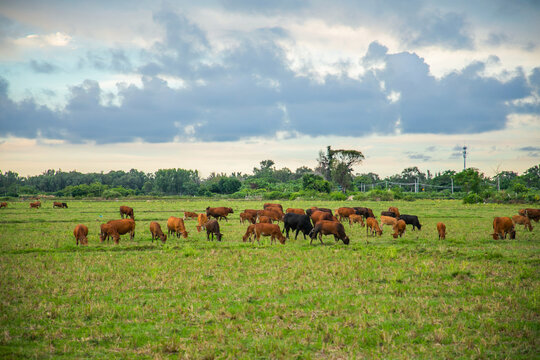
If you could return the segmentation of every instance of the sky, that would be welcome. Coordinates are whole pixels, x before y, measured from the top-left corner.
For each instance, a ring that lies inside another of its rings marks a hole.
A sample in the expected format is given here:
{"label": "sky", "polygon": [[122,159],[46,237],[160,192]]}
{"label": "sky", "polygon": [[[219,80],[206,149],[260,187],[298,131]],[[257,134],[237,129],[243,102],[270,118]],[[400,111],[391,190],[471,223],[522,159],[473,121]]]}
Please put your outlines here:
{"label": "sky", "polygon": [[1,1],[0,6],[0,171],[13,170],[24,176],[39,174],[48,169],[76,170],[83,172],[136,169],[152,173],[163,167],[199,170],[200,174],[240,172],[249,173],[264,159],[274,159],[277,168],[316,167],[318,153],[329,145],[336,149],[354,149],[362,152],[366,159],[354,169],[358,173],[374,172],[385,177],[412,166],[434,173],[448,169],[459,171],[463,168],[462,147],[468,146],[467,166],[478,168],[490,177],[503,170],[522,172],[540,162],[540,2],[534,0],[424,1],[277,0],[268,2],[240,0],[188,1]]}

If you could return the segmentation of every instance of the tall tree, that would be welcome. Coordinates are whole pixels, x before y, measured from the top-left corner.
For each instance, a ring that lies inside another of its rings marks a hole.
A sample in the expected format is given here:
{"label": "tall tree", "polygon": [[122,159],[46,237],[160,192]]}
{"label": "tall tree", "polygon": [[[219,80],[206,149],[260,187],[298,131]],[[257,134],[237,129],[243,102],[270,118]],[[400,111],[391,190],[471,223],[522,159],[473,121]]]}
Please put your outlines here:
{"label": "tall tree", "polygon": [[365,156],[360,151],[354,150],[339,149],[333,150],[329,145],[325,154],[321,151],[319,154],[317,171],[324,175],[327,180],[332,180],[340,186],[342,191],[344,192],[349,189],[352,183],[352,176],[353,166],[361,163]]}

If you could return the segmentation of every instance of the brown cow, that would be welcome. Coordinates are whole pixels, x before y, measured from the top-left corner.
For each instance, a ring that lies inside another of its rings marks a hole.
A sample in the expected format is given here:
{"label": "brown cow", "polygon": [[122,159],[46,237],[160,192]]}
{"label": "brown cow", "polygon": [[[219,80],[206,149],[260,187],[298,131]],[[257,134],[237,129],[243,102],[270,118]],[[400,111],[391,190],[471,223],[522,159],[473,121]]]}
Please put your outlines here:
{"label": "brown cow", "polygon": [[404,220],[399,220],[393,225],[393,229],[394,233],[392,235],[395,239],[399,236],[400,237],[402,237],[402,234],[405,232],[406,228],[406,224]]}
{"label": "brown cow", "polygon": [[351,214],[349,217],[349,222],[351,226],[355,223],[360,223],[360,226],[363,227],[365,226],[363,219],[364,218],[360,215],[355,214]]}
{"label": "brown cow", "polygon": [[0,208],[5,208],[3,207],[7,208],[8,204],[7,202],[1,202],[0,204]]}
{"label": "brown cow", "polygon": [[372,210],[372,209],[364,207],[352,207],[356,210],[356,214],[361,215],[366,219],[370,217],[371,217],[375,218],[374,214]]}
{"label": "brown cow", "polygon": [[389,207],[388,210],[389,212],[393,212],[396,216],[398,219],[400,215],[400,213],[397,207]]}
{"label": "brown cow", "polygon": [[446,227],[444,223],[440,222],[438,223],[437,224],[437,229],[439,237],[439,240],[444,240],[446,235]]}
{"label": "brown cow", "polygon": [[196,220],[198,219],[198,214],[194,212],[191,212],[188,211],[184,212],[184,220],[187,220],[189,218]]}
{"label": "brown cow", "polygon": [[287,208],[286,211],[286,213],[293,213],[301,215],[305,215],[305,210],[300,208]]}
{"label": "brown cow", "polygon": [[282,221],[283,217],[283,214],[277,211],[276,212],[276,208],[274,208],[270,210],[261,210],[257,211],[257,215],[260,219],[261,216],[266,216],[270,218],[271,220],[276,221]]}
{"label": "brown cow", "polygon": [[216,207],[210,208],[212,207],[207,207],[206,210],[206,214],[208,218],[213,217],[217,219],[217,220],[224,219],[228,221],[227,217],[230,213],[234,213],[233,209],[228,207]]}
{"label": "brown cow", "polygon": [[385,216],[381,215],[381,230],[383,229],[384,225],[389,225],[393,227],[398,221],[399,220],[393,217]]}
{"label": "brown cow", "polygon": [[82,245],[88,245],[88,241],[87,237],[88,233],[88,227],[82,224],[78,224],[75,228],[73,233],[76,239],[76,245],[79,245],[79,243]]}
{"label": "brown cow", "polygon": [[248,239],[251,243],[252,241],[252,236],[255,235],[255,224],[250,224],[252,225],[249,225],[242,239],[243,239],[243,242],[246,242]]}
{"label": "brown cow", "polygon": [[154,239],[156,239],[156,241],[159,237],[163,243],[165,243],[167,238],[167,234],[166,236],[162,231],[160,224],[158,222],[152,221],[149,226],[152,237],[152,244]]}
{"label": "brown cow", "polygon": [[206,222],[207,224],[208,219],[205,213],[201,213],[200,215],[199,213],[197,220],[198,220],[198,224],[196,227],[198,232],[202,231],[201,230],[201,228],[205,227]]}
{"label": "brown cow", "polygon": [[493,227],[495,233],[491,234],[494,240],[501,238],[506,239],[506,235],[510,233],[510,239],[515,239],[515,230],[514,225],[511,218],[507,217],[495,217],[493,221]]}
{"label": "brown cow", "polygon": [[324,244],[322,240],[322,235],[333,235],[335,240],[335,241],[342,240],[344,244],[349,245],[350,240],[345,233],[344,226],[339,222],[326,220],[322,220],[317,222],[314,227],[309,234],[310,238],[311,238],[310,243],[319,235],[320,244]]}
{"label": "brown cow", "polygon": [[337,221],[335,222],[339,221],[330,213],[329,212],[316,210],[317,211],[312,212],[311,217],[313,224],[314,225],[318,222],[322,220]]}
{"label": "brown cow", "polygon": [[341,207],[337,209],[335,213],[338,216],[339,220],[339,221],[343,221],[343,219],[349,219],[349,216],[355,214],[357,214],[356,213],[355,209],[348,207]]}
{"label": "brown cow", "polygon": [[275,224],[261,223],[257,223],[255,226],[255,237],[260,245],[260,236],[271,236],[271,245],[277,237],[281,244],[285,244],[286,239],[282,234],[279,225]]}
{"label": "brown cow", "polygon": [[115,227],[113,224],[106,223],[101,225],[100,241],[103,243],[106,240],[108,240],[112,237],[116,244],[118,244],[120,239],[120,237]]}
{"label": "brown cow", "polygon": [[181,234],[184,238],[188,238],[188,232],[186,231],[183,219],[176,217],[172,216],[167,220],[168,235],[172,234],[176,234],[177,238],[179,238]]}
{"label": "brown cow", "polygon": [[[123,235],[127,233],[131,234],[130,235],[130,240],[133,240],[135,235],[135,230],[136,224],[134,220],[133,219],[129,219],[125,218],[127,219],[121,219],[108,221],[107,224],[111,225],[119,235]],[[112,236],[117,244],[119,240],[119,236],[116,240],[115,237],[111,234],[108,236]]]}
{"label": "brown cow", "polygon": [[120,206],[120,212],[121,218],[124,218],[124,214],[125,215],[127,219],[128,215],[130,218],[134,220],[134,212],[132,208],[127,206]]}
{"label": "brown cow", "polygon": [[256,214],[243,212],[239,214],[240,216],[240,221],[242,224],[246,221],[247,221],[252,224],[255,224],[256,222]]}
{"label": "brown cow", "polygon": [[30,203],[30,208],[40,208],[41,206],[41,202],[39,201],[35,201],[37,202]]}
{"label": "brown cow", "polygon": [[67,203],[61,202],[53,202],[53,208],[68,208],[67,205]]}
{"label": "brown cow", "polygon": [[259,217],[259,223],[272,223],[272,219],[267,216],[263,216],[265,215]]}
{"label": "brown cow", "polygon": [[368,236],[370,231],[372,236],[376,235],[375,234],[375,233],[380,236],[382,235],[382,228],[381,230],[377,221],[374,217],[368,217],[366,220],[366,232]]}
{"label": "brown cow", "polygon": [[263,209],[272,208],[279,208],[283,213],[283,208],[281,204],[275,203],[266,203],[263,205]]}
{"label": "brown cow", "polygon": [[524,209],[520,209],[519,211],[519,215],[526,216],[531,220],[533,220],[537,223],[540,219],[540,209],[528,208]]}
{"label": "brown cow", "polygon": [[216,237],[217,241],[221,241],[223,235],[220,231],[219,221],[212,219],[207,222],[205,226],[207,235],[207,240],[210,240],[209,235],[212,234],[212,242],[214,239],[214,235],[216,235]]}
{"label": "brown cow", "polygon": [[311,207],[305,211],[307,215],[311,217],[312,214],[316,211],[320,211],[327,212],[331,215],[333,216],[332,210],[327,208]]}
{"label": "brown cow", "polygon": [[524,225],[524,228],[527,229],[527,227],[529,231],[532,231],[533,229],[529,218],[525,216],[518,215],[514,215],[513,217],[512,215],[512,220],[515,226],[515,224],[517,224]]}
{"label": "brown cow", "polygon": [[251,209],[246,209],[245,208],[244,213],[249,214],[253,215],[251,216],[257,217],[257,211],[259,210]]}

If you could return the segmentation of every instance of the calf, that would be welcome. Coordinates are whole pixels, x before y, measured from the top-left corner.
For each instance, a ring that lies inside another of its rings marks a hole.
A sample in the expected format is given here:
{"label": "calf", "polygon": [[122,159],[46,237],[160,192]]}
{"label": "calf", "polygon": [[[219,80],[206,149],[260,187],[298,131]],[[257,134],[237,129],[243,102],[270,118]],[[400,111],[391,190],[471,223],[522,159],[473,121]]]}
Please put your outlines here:
{"label": "calf", "polygon": [[283,220],[284,224],[284,228],[282,232],[286,232],[286,238],[289,239],[289,230],[296,230],[295,239],[296,240],[299,232],[302,231],[305,240],[306,239],[306,235],[310,233],[313,227],[310,221],[310,217],[307,215],[292,213],[286,213]]}
{"label": "calf", "polygon": [[203,228],[208,220],[207,215],[204,213],[200,213],[202,214],[198,214],[198,219],[197,217],[198,224],[196,227],[198,232],[202,231],[201,230],[201,228]]}
{"label": "calf", "polygon": [[396,216],[397,217],[401,216],[400,215],[400,213],[397,207],[389,207],[388,211],[391,212],[393,212]]}
{"label": "calf", "polygon": [[286,211],[286,213],[292,213],[300,215],[305,215],[305,213],[304,209],[298,208],[287,208]]}
{"label": "calf", "polygon": [[183,219],[176,217],[172,216],[167,220],[168,235],[172,234],[176,234],[177,238],[179,238],[181,234],[184,238],[188,238],[188,232],[186,231]]}
{"label": "calf", "polygon": [[406,224],[405,221],[401,220],[397,220],[395,224],[393,225],[393,229],[394,233],[391,235],[396,239],[398,236],[401,237],[404,232],[406,228]]}
{"label": "calf", "polygon": [[380,229],[379,225],[375,217],[368,217],[366,221],[366,233],[368,236],[370,232],[373,237],[375,233],[380,236],[382,235],[382,229]]}
{"label": "calf", "polygon": [[413,215],[407,215],[403,214],[398,217],[399,220],[404,220],[407,225],[412,225],[413,227],[413,232],[415,229],[415,227],[419,229],[417,230],[421,230],[421,224],[420,224],[417,216]]}
{"label": "calf", "polygon": [[384,226],[385,225],[389,225],[393,227],[398,221],[399,220],[393,217],[385,216],[382,215],[381,218],[381,231]]}
{"label": "calf", "polygon": [[40,208],[41,206],[41,202],[39,201],[35,201],[37,202],[30,203],[30,208]]}
{"label": "calf", "polygon": [[234,213],[233,209],[228,207],[207,207],[206,210],[206,214],[208,218],[213,217],[217,220],[224,219],[228,222],[227,216],[232,213]]}
{"label": "calf", "polygon": [[250,224],[252,225],[249,225],[242,239],[243,239],[243,242],[246,242],[248,239],[251,243],[252,241],[252,237],[255,233],[255,224]]}
{"label": "calf", "polygon": [[514,225],[511,218],[507,217],[495,217],[493,221],[493,226],[494,232],[492,235],[494,240],[501,238],[506,239],[506,235],[510,233],[510,239],[515,239],[515,230]]}
{"label": "calf", "polygon": [[205,226],[207,235],[207,240],[210,240],[209,236],[211,233],[212,237],[212,242],[214,239],[214,235],[216,235],[217,242],[222,240],[223,233],[220,233],[220,229],[219,222],[216,220],[212,219],[207,222]]}
{"label": "calf", "polygon": [[345,233],[344,226],[340,222],[324,220],[317,222],[309,234],[310,238],[311,238],[310,243],[319,235],[320,244],[324,244],[322,240],[322,235],[333,235],[335,240],[335,241],[342,240],[344,244],[349,245],[350,240]]}
{"label": "calf", "polygon": [[7,208],[8,204],[7,202],[1,202],[0,204],[0,208],[5,208],[3,207]]}
{"label": "calf", "polygon": [[446,231],[446,227],[444,223],[440,222],[438,223],[437,224],[437,229],[439,237],[439,240],[443,240],[445,239]]}
{"label": "calf", "polygon": [[351,226],[355,223],[360,223],[360,226],[363,227],[365,226],[362,216],[357,214],[353,214],[349,216],[349,222]]}
{"label": "calf", "polygon": [[247,221],[252,224],[255,224],[256,222],[256,214],[243,212],[239,214],[240,216],[240,222],[243,223],[246,221]]}
{"label": "calf", "polygon": [[150,222],[150,230],[152,237],[152,244],[155,238],[157,240],[159,237],[163,243],[165,243],[167,238],[167,234],[166,236],[162,231],[160,224],[154,221]]}
{"label": "calf", "polygon": [[88,245],[88,241],[87,237],[88,233],[88,227],[82,224],[78,224],[75,228],[73,233],[76,239],[76,245],[79,245],[79,243],[82,245]]}
{"label": "calf", "polygon": [[127,219],[128,215],[130,218],[134,220],[134,212],[132,208],[127,206],[120,206],[120,212],[121,218],[124,218],[124,214],[125,215]]}
{"label": "calf", "polygon": [[271,244],[277,239],[281,244],[285,244],[286,239],[281,233],[279,225],[275,224],[261,223],[257,223],[254,230],[257,241],[260,245],[260,236],[271,236]]}
{"label": "calf", "polygon": [[524,228],[527,229],[527,227],[529,231],[532,231],[533,229],[529,218],[525,216],[519,215],[515,215],[511,217],[514,225],[517,224],[524,225]]}
{"label": "calf", "polygon": [[527,209],[523,209],[519,210],[519,215],[526,216],[531,220],[533,220],[537,223],[540,219],[540,209],[530,208],[525,208]]}
{"label": "calf", "polygon": [[349,219],[350,215],[356,214],[356,213],[355,209],[348,207],[340,207],[335,212],[338,217],[339,221],[341,221],[344,219]]}
{"label": "calf", "polygon": [[194,212],[191,212],[187,211],[185,212],[184,213],[184,220],[191,219],[197,220],[198,216],[198,214]]}

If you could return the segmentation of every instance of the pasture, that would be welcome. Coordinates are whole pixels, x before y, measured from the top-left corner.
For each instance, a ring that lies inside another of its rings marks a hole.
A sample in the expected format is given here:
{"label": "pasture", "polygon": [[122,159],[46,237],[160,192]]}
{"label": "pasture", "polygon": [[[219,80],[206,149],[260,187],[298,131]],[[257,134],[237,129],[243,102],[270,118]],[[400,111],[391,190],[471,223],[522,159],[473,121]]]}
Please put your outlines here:
{"label": "pasture", "polygon": [[[69,209],[52,209],[52,201],[43,201],[42,209],[30,209],[27,202],[12,202],[0,213],[0,358],[38,358],[53,357],[80,358],[298,358],[305,359],[364,358],[534,358],[540,357],[540,223],[533,223],[533,233],[518,225],[516,240],[495,240],[491,238],[493,216],[513,216],[524,205],[464,205],[458,201],[374,202],[282,201],[283,208],[319,206],[335,209],[341,206],[366,206],[372,208],[378,219],[381,211],[396,205],[402,213],[419,215],[423,230],[413,232],[409,224],[403,238],[392,239],[390,227],[385,226],[383,236],[367,239],[365,227],[343,225],[352,242],[347,246],[329,236],[323,238],[325,245],[294,236],[283,245],[271,245],[267,237],[259,244],[241,242],[247,224],[239,224],[239,213],[246,208],[262,209],[263,201],[177,200],[67,201]],[[208,206],[227,206],[235,209],[228,222],[220,221],[223,242],[207,242],[205,231],[197,233],[194,220],[185,220],[189,238],[168,237],[166,244],[151,241],[149,222],[158,221],[165,232],[168,216],[183,217],[183,210],[202,212]],[[134,207],[136,224],[135,240],[124,234],[119,245],[98,242],[99,224],[119,217],[119,205]],[[72,229],[81,222],[89,227],[89,246],[76,247]],[[441,220],[447,225],[447,239],[439,241],[435,225]]]}

